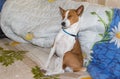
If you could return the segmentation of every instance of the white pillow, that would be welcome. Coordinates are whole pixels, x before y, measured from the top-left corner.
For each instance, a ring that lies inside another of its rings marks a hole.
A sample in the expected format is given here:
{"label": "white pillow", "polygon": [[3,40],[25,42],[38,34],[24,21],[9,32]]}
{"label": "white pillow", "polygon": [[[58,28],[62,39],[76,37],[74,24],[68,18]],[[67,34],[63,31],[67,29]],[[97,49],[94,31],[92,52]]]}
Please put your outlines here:
{"label": "white pillow", "polygon": [[[1,27],[5,34],[10,38],[16,41],[21,42],[29,42],[39,46],[45,47],[49,47],[52,46],[54,39],[56,35],[61,27],[60,22],[61,24],[61,17],[59,11],[59,6],[60,6],[65,9],[76,8],[80,6],[80,5],[84,5],[85,8],[82,16],[81,17],[79,27],[80,25],[80,34],[79,32],[80,37],[79,37],[83,51],[87,54],[87,63],[89,59],[90,60],[91,57],[90,56],[92,46],[98,41],[99,41],[103,38],[99,35],[102,34],[103,34],[105,30],[104,26],[101,22],[97,21],[100,19],[96,16],[91,14],[91,12],[96,12],[107,24],[108,22],[108,18],[106,15],[105,11],[111,11],[111,9],[107,7],[99,5],[91,4],[90,4],[86,2],[82,3],[83,2],[77,2],[70,0],[55,0],[55,2],[51,3],[47,1],[49,0],[7,0],[3,7],[1,17]],[[29,34],[27,33],[32,33],[34,36],[35,37],[31,40],[25,40],[26,34]]]}
{"label": "white pillow", "polygon": [[[95,42],[100,40],[102,38],[98,35],[101,33],[101,34],[104,33],[104,26],[102,23],[98,22],[98,17],[91,14],[91,12],[96,12],[100,17],[104,19],[107,24],[108,20],[105,12],[107,10],[111,10],[110,8],[103,6],[95,4],[90,4],[86,2],[77,2],[70,0],[54,0],[56,1],[51,3],[47,1],[49,0],[7,0],[4,6],[3,7],[1,17],[1,27],[6,35],[10,38],[16,41],[21,42],[29,42],[39,46],[45,47],[49,47],[52,46],[54,39],[56,35],[61,27],[60,22],[61,24],[61,16],[59,12],[59,6],[65,9],[77,8],[81,5],[84,5],[85,8],[80,20],[80,34],[81,36],[79,37],[80,39],[83,51],[84,51],[89,54],[91,49]],[[25,40],[26,34],[30,33],[28,32],[33,33],[34,37],[32,40]],[[86,51],[87,50],[89,51]]]}
{"label": "white pillow", "polygon": [[[82,4],[69,0],[55,0],[55,2],[48,2],[48,0],[7,0],[3,7],[2,14],[1,27],[6,35],[10,38],[16,41],[21,42],[29,42],[39,46],[46,47],[50,47],[53,43],[55,37],[61,27],[61,16],[59,12],[59,6],[60,6],[66,9],[71,8],[76,8],[80,6]],[[34,36],[35,37],[31,40],[25,40],[26,36],[29,32],[33,34]],[[84,3],[84,5],[88,5],[88,3]]]}

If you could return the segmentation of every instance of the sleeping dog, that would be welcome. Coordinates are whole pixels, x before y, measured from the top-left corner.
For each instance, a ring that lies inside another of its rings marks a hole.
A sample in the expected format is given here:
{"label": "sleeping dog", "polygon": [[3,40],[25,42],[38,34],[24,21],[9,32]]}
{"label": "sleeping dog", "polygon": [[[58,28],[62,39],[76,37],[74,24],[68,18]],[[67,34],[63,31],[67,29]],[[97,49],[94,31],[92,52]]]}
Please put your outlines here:
{"label": "sleeping dog", "polygon": [[70,71],[68,72],[74,71],[72,72],[84,71],[87,69],[83,67],[83,58],[81,49],[80,44],[78,38],[78,34],[80,26],[79,25],[80,16],[82,15],[84,8],[84,6],[82,5],[76,9],[73,9],[65,10],[60,7],[60,11],[62,16],[62,24],[61,22],[62,28],[56,37],[53,47],[51,49],[46,65],[46,69],[48,69],[49,64],[52,57],[56,52],[57,57],[58,56],[55,61],[55,70],[52,72],[47,71],[47,73],[45,74],[50,75],[62,73],[66,71]]}

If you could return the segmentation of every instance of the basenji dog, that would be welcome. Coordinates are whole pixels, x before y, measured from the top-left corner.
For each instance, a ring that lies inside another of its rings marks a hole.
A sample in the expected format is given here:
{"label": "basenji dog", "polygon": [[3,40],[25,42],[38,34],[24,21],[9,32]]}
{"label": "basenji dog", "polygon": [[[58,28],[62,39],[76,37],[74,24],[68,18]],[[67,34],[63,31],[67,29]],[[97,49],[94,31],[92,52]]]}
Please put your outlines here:
{"label": "basenji dog", "polygon": [[50,62],[53,55],[55,54],[59,57],[55,60],[56,66],[55,70],[52,74],[52,72],[46,75],[49,75],[62,73],[66,71],[71,71],[69,72],[73,71],[76,72],[80,71],[84,71],[87,69],[83,67],[83,58],[81,49],[80,44],[78,38],[78,33],[80,28],[79,23],[81,14],[82,15],[84,8],[84,6],[82,5],[76,9],[71,9],[65,10],[60,7],[58,8],[60,8],[60,12],[62,16],[62,21],[61,26],[62,24],[62,29],[60,31],[57,35],[55,39],[55,41],[53,47],[51,49],[46,65],[46,68],[48,68]]}

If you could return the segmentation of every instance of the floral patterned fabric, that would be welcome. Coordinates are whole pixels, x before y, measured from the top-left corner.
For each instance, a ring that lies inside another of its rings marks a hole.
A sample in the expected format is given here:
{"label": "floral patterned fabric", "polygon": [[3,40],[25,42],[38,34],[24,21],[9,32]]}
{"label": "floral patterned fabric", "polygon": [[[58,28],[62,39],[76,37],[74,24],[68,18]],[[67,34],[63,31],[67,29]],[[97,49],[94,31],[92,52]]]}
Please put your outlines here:
{"label": "floral patterned fabric", "polygon": [[[120,55],[120,9],[113,9],[113,13],[111,16],[109,12],[106,12],[106,13],[108,17],[108,19],[110,23],[107,24],[109,25],[105,24],[105,29],[106,29],[104,34],[103,35],[99,34],[102,36],[102,39],[94,44],[93,48],[92,49],[92,53],[93,51],[92,56],[93,58],[91,62],[88,66],[88,71],[92,77],[94,79],[120,79],[120,57],[119,59]],[[97,13],[93,12],[91,13],[94,15]],[[101,22],[100,19],[99,21]],[[111,18],[113,19],[110,19]]]}

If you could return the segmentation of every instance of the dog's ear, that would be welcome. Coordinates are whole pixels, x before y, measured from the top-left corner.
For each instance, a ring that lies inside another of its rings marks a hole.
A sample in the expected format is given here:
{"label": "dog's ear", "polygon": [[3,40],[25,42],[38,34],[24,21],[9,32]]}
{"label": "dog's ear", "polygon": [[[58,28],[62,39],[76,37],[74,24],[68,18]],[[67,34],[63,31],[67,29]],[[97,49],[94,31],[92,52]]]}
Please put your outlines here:
{"label": "dog's ear", "polygon": [[83,12],[84,8],[84,7],[82,4],[81,6],[76,9],[76,11],[79,17]]}
{"label": "dog's ear", "polygon": [[61,15],[63,15],[65,11],[63,8],[59,7]]}

